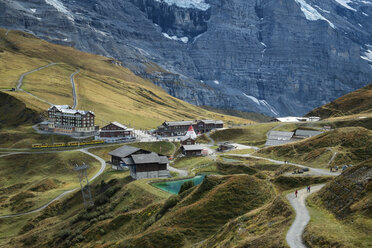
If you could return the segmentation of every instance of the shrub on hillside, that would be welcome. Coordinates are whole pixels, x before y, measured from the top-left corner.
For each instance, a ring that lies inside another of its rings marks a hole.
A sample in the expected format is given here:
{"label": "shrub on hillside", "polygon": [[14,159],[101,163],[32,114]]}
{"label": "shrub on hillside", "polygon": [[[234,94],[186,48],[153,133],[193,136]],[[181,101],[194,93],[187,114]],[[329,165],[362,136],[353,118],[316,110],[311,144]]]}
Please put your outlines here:
{"label": "shrub on hillside", "polygon": [[184,182],[181,186],[180,190],[178,194],[180,194],[189,189],[195,186],[195,185],[193,181],[188,181]]}

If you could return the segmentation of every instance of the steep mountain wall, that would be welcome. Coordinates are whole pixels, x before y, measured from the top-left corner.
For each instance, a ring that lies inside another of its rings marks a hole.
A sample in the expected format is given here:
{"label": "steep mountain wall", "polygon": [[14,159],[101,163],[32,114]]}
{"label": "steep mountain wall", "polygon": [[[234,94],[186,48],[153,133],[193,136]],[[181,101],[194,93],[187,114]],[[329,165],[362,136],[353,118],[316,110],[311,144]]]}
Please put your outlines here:
{"label": "steep mountain wall", "polygon": [[53,42],[74,46],[79,49],[117,58],[137,74],[150,79],[172,95],[197,105],[208,105],[213,107],[262,112],[270,116],[285,115],[302,115],[310,110],[367,84],[372,81],[372,2],[355,0],[347,2],[338,0],[197,0],[184,1],[180,0],[109,0],[105,1],[91,0],[70,1],[64,0],[35,0],[31,1],[19,0],[14,1],[4,0],[0,2],[1,26],[9,28],[28,30],[43,38]]}

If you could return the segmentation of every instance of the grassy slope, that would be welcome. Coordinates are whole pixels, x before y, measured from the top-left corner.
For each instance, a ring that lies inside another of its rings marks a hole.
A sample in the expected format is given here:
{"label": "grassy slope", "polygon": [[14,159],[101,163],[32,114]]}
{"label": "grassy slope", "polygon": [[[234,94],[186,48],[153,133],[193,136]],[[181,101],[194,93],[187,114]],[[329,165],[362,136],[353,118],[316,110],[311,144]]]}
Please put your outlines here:
{"label": "grassy slope", "polygon": [[[91,110],[95,112],[97,117],[97,124],[102,125],[114,120],[140,128],[154,128],[165,120],[171,120],[207,118],[221,119],[225,121],[233,121],[237,123],[249,123],[250,121],[236,117],[215,113],[199,108],[170,96],[161,89],[150,82],[136,76],[126,68],[116,65],[113,60],[105,57],[84,53],[71,48],[52,44],[38,39],[31,35],[16,31],[12,31],[5,37],[6,30],[0,28],[0,65],[2,77],[0,88],[9,88],[15,86],[19,77],[23,73],[52,62],[60,63],[59,65],[50,67],[25,77],[25,89],[55,103],[71,104],[72,99],[69,75],[79,67],[81,71],[76,77],[77,90],[79,102],[78,108]],[[25,102],[27,107],[40,111],[45,110],[49,105],[34,99],[23,92],[8,92],[12,95]]]}
{"label": "grassy slope", "polygon": [[73,106],[72,92],[72,88],[70,80],[70,76],[75,70],[72,66],[65,64],[58,64],[33,73],[25,77],[22,88],[27,91],[35,95],[52,103],[61,105],[66,104]]}
{"label": "grassy slope", "polygon": [[33,124],[39,122],[39,115],[36,111],[26,108],[25,104],[17,99],[4,93],[0,92],[0,128],[8,127],[17,126],[24,124]]}
{"label": "grassy slope", "polygon": [[[202,240],[214,233],[230,219],[236,217],[256,208],[261,206],[266,202],[271,199],[272,195],[271,187],[263,181],[247,175],[236,175],[238,176],[216,177],[208,177],[200,186],[187,196],[182,199],[167,213],[159,220],[152,225],[148,230],[141,234],[123,242],[126,247],[135,247],[146,246],[157,241],[156,246],[170,246],[173,242],[173,247],[180,247],[186,244],[194,243]],[[168,235],[174,237],[176,243],[166,238]],[[172,226],[171,230],[166,227]]]}
{"label": "grassy slope", "polygon": [[312,247],[372,247],[372,185],[372,161],[371,159],[349,169],[340,176],[330,182],[319,192],[308,200],[309,208],[311,219],[309,226],[306,229],[304,236],[305,241]]}
{"label": "grassy slope", "polygon": [[281,123],[266,123],[262,124],[253,125],[241,128],[235,128],[218,131],[211,134],[211,138],[216,142],[229,141],[236,142],[241,144],[259,146],[263,146],[266,141],[266,133],[271,129],[280,124]]}
{"label": "grassy slope", "polygon": [[26,125],[15,128],[6,128],[0,129],[0,148],[31,148],[31,145],[35,143],[45,143],[62,142],[66,142],[74,140],[68,136],[56,135],[45,135],[37,134],[30,126]]}
{"label": "grassy slope", "polygon": [[332,117],[336,117],[352,115],[359,114],[371,114],[372,106],[372,84],[371,84],[341,97],[332,102],[315,109],[307,114],[307,116],[320,116],[322,119]]}
{"label": "grassy slope", "polygon": [[[278,146],[270,147],[257,151],[258,155],[271,157],[273,158],[307,164],[316,167],[328,168],[326,167],[352,163],[353,164],[358,163],[367,159],[371,158],[372,140],[372,131],[359,127],[349,127],[345,128],[341,128],[301,141],[289,144]],[[329,164],[328,163],[336,151],[337,154],[333,161]]]}
{"label": "grassy slope", "polygon": [[64,191],[78,186],[79,182],[76,173],[73,169],[74,165],[84,162],[92,167],[87,171],[90,177],[98,170],[98,162],[89,156],[79,152],[59,152],[61,153],[37,154],[24,154],[12,155],[0,158],[0,176],[4,179],[0,183],[1,200],[0,209],[0,214],[16,213],[22,211],[32,208],[36,208],[46,203],[54,197]]}
{"label": "grassy slope", "polygon": [[205,241],[199,244],[197,247],[209,248],[212,247],[259,247],[266,248],[270,247],[275,248],[288,247],[285,241],[285,237],[286,231],[291,222],[292,210],[285,201],[284,196],[278,196],[274,200],[260,208],[230,221],[219,230],[212,236]]}

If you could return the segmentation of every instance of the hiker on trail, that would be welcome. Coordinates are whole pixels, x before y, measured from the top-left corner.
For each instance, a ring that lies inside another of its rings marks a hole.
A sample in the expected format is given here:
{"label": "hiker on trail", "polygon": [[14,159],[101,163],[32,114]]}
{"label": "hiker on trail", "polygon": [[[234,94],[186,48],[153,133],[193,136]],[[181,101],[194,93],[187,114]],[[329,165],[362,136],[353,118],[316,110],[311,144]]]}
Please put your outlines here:
{"label": "hiker on trail", "polygon": [[310,186],[307,186],[307,192],[310,192]]}
{"label": "hiker on trail", "polygon": [[295,196],[297,199],[298,190],[297,192],[297,188],[295,192]]}

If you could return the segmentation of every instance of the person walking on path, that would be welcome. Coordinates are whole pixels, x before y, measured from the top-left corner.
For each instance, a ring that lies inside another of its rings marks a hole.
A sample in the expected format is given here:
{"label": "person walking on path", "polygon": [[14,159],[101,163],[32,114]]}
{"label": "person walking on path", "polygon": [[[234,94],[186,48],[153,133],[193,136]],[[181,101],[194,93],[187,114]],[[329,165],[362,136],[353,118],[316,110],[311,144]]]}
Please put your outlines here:
{"label": "person walking on path", "polygon": [[297,188],[295,192],[295,196],[297,199],[298,190],[297,192]]}
{"label": "person walking on path", "polygon": [[311,193],[310,192],[310,186],[307,186],[307,192]]}

